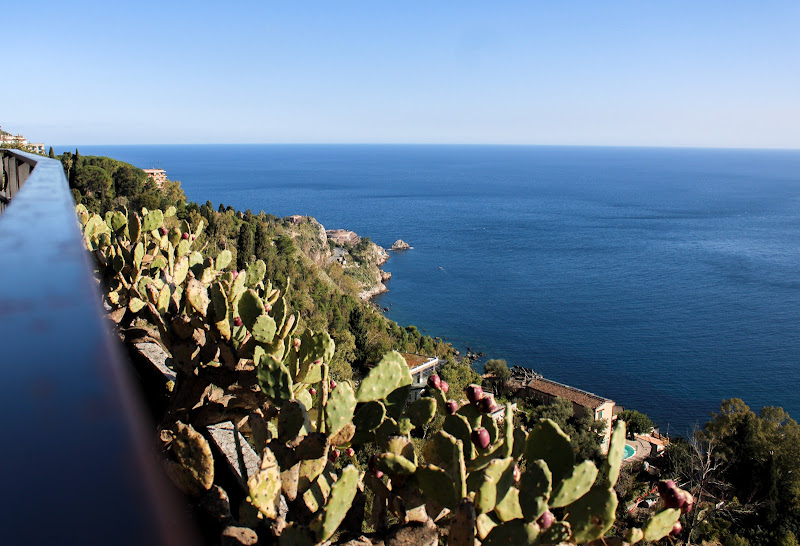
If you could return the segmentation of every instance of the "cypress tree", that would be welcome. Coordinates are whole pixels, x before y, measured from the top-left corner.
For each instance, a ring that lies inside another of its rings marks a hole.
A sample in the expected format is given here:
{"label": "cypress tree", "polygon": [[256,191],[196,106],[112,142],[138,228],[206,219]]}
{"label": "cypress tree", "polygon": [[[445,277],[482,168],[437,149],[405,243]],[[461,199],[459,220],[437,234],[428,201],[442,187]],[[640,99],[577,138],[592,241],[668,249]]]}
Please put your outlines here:
{"label": "cypress tree", "polygon": [[253,233],[250,224],[244,222],[241,224],[237,246],[237,268],[241,270],[245,268],[251,259],[254,251],[254,246]]}
{"label": "cypress tree", "polygon": [[55,159],[56,156],[55,155],[53,147],[51,146],[49,149],[49,155],[48,153],[49,158]]}
{"label": "cypress tree", "polygon": [[255,251],[254,253],[257,259],[261,259],[266,261],[269,251],[270,241],[267,235],[266,229],[261,221],[256,221],[255,240]]}

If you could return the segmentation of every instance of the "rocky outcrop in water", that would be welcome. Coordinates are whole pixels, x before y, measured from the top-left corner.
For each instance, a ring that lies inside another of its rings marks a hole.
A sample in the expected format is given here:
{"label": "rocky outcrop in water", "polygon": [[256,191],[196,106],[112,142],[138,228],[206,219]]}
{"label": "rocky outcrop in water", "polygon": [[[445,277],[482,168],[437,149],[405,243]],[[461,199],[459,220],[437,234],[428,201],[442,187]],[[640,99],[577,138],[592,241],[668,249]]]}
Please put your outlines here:
{"label": "rocky outcrop in water", "polygon": [[395,251],[402,250],[407,250],[411,248],[410,245],[401,239],[396,240],[391,246],[391,250]]}

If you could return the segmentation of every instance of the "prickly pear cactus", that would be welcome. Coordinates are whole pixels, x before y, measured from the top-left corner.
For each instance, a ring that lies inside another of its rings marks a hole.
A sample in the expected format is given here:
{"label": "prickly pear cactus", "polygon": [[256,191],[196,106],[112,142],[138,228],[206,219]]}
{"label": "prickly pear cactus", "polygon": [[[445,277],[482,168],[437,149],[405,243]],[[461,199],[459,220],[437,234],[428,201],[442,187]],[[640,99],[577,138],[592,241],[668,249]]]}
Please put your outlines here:
{"label": "prickly pear cactus", "polygon": [[[299,316],[290,313],[286,296],[290,283],[281,291],[266,278],[266,264],[258,259],[241,271],[231,271],[232,255],[228,250],[211,257],[201,243],[203,222],[193,228],[171,210],[114,211],[100,217],[79,206],[76,210],[87,248],[92,252],[109,287],[107,298],[114,318],[123,328],[138,319],[150,322],[170,356],[177,376],[172,386],[170,416],[214,418],[210,408],[219,408],[218,418],[248,424],[245,430],[260,456],[260,468],[247,480],[248,499],[239,517],[257,509],[262,522],[282,544],[309,544],[327,542],[343,527],[347,515],[367,486],[373,494],[373,528],[386,529],[391,518],[402,523],[436,519],[450,545],[584,543],[603,537],[612,526],[618,501],[613,489],[617,481],[625,444],[625,423],[616,423],[602,472],[589,460],[576,465],[571,439],[551,420],[540,420],[529,431],[516,425],[510,404],[498,422],[495,400],[473,388],[465,404],[456,403],[463,393],[446,393],[447,386],[433,379],[420,400],[407,402],[412,378],[402,355],[392,350],[355,386],[343,381],[333,386],[327,371],[336,349],[331,335],[302,328]],[[197,495],[213,486],[213,460],[208,442],[189,425],[177,424],[171,442],[174,460],[165,465],[170,475]],[[672,507],[661,510],[641,529],[631,529],[628,542],[658,540],[673,531],[682,510]],[[342,457],[355,457],[363,445],[373,454],[364,473],[351,464],[341,471]],[[413,433],[433,421],[441,414],[443,430]],[[282,500],[290,506],[288,514],[279,510]]]}

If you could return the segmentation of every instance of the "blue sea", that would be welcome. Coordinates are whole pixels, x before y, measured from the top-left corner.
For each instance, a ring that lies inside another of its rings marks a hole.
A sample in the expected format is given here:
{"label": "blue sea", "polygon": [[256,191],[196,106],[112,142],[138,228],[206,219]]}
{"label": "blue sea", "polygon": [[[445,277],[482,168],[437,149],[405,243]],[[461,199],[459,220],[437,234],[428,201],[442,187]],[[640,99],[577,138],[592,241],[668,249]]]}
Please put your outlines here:
{"label": "blue sea", "polygon": [[756,410],[765,405],[780,405],[800,419],[800,151],[586,147],[359,145],[227,145],[223,146],[79,146],[82,155],[108,155],[144,168],[160,167],[181,184],[190,200],[285,215],[313,215],[327,228],[349,228],[387,247],[399,237],[413,245],[413,250],[394,254],[384,268],[392,273],[388,292],[376,299],[391,319],[447,340],[463,352],[467,347],[609,398],[626,407],[646,412],[666,431],[685,434],[696,424],[703,425],[724,398],[739,397]]}

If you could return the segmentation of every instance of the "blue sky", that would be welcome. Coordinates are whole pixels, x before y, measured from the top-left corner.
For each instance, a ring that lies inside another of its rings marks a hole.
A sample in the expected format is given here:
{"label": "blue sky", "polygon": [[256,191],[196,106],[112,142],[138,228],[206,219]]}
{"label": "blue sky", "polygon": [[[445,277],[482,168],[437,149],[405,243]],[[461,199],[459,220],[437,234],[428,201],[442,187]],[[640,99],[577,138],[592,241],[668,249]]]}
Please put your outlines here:
{"label": "blue sky", "polygon": [[47,144],[390,142],[745,147],[800,148],[800,2],[590,1],[282,2],[75,1],[45,2],[3,3],[3,44],[16,44],[13,70],[6,55],[0,92],[0,125]]}

